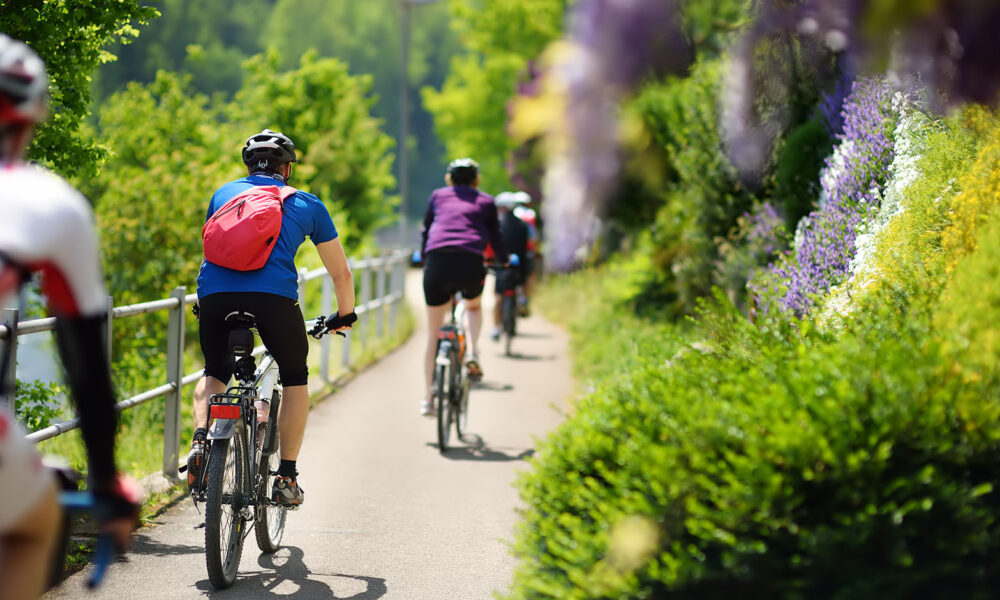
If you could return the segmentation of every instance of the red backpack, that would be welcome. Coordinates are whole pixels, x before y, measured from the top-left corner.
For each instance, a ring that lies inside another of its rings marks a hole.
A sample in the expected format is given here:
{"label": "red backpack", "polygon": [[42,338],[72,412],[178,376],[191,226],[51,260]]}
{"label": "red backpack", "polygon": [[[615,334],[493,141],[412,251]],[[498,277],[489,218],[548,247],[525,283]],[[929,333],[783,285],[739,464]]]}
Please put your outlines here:
{"label": "red backpack", "polygon": [[229,200],[210,217],[203,226],[203,247],[206,260],[219,266],[240,271],[249,271],[262,268],[270,255],[281,229],[284,200],[299,190],[289,186],[278,187],[273,185],[252,187]]}

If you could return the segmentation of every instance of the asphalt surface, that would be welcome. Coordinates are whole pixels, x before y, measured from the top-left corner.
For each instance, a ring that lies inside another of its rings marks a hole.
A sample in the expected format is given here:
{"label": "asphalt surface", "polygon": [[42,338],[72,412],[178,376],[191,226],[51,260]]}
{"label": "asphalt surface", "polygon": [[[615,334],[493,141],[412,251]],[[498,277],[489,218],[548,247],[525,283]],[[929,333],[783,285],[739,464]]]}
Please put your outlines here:
{"label": "asphalt surface", "polygon": [[509,587],[515,563],[508,551],[520,500],[512,483],[534,453],[535,439],[559,424],[572,388],[566,335],[536,315],[519,322],[521,336],[514,340],[515,358],[503,357],[500,345],[489,340],[487,328],[480,343],[486,378],[471,392],[469,430],[462,446],[441,456],[436,446],[435,421],[418,414],[422,393],[421,358],[425,342],[424,311],[418,271],[408,277],[408,297],[418,316],[418,328],[407,343],[358,376],[311,412],[298,467],[306,501],[300,510],[289,514],[282,549],[272,555],[261,554],[252,533],[246,540],[236,583],[227,590],[215,591],[208,580],[205,563],[203,517],[186,497],[136,533],[130,555],[112,566],[102,587],[92,594],[83,588],[86,571],[78,573],[44,597],[50,600],[69,598],[157,599],[178,598],[244,598],[454,600],[488,599]]}

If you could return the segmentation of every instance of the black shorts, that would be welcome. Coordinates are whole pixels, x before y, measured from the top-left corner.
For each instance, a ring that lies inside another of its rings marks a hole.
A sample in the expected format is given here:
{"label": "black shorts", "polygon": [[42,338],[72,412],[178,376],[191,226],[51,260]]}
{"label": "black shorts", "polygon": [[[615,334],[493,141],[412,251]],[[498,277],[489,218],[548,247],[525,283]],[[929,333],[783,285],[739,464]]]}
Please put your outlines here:
{"label": "black shorts", "polygon": [[307,364],[308,346],[304,320],[297,300],[274,294],[254,292],[213,293],[200,299],[199,338],[205,361],[205,374],[225,382],[230,381],[234,368],[234,360],[228,349],[228,337],[231,326],[225,322],[225,317],[233,311],[242,310],[253,314],[257,321],[257,329],[262,342],[278,364],[280,382],[286,386],[306,385],[308,380],[308,369]]}
{"label": "black shorts", "polygon": [[486,272],[482,255],[470,251],[441,249],[429,252],[425,257],[423,284],[426,304],[430,306],[440,306],[448,303],[456,292],[461,292],[463,298],[470,299],[477,298],[482,294]]}

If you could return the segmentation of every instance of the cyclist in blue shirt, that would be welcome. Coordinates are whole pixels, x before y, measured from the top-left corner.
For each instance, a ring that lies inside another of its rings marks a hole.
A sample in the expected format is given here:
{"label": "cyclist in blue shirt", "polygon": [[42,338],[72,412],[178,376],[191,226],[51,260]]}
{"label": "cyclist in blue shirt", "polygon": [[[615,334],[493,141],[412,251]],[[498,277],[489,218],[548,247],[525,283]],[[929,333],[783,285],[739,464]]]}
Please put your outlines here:
{"label": "cyclist in blue shirt", "polygon": [[[228,350],[228,327],[224,320],[230,312],[242,310],[255,315],[260,339],[276,361],[283,390],[278,426],[281,464],[272,489],[273,500],[288,505],[300,505],[305,497],[297,481],[296,460],[301,445],[308,413],[307,362],[308,345],[304,319],[298,303],[297,271],[294,262],[295,253],[307,237],[313,242],[326,269],[333,279],[338,305],[337,317],[329,321],[331,331],[347,330],[356,319],[353,277],[329,212],[316,196],[299,190],[284,201],[280,233],[263,268],[251,271],[236,271],[203,260],[198,280],[200,341],[205,360],[205,374],[196,386],[194,405],[195,430],[188,460],[188,480],[192,489],[203,486],[209,399],[214,394],[224,392],[235,368]],[[206,220],[233,197],[254,186],[285,186],[297,159],[292,141],[283,134],[266,129],[247,140],[241,154],[249,176],[222,185],[209,202]]]}

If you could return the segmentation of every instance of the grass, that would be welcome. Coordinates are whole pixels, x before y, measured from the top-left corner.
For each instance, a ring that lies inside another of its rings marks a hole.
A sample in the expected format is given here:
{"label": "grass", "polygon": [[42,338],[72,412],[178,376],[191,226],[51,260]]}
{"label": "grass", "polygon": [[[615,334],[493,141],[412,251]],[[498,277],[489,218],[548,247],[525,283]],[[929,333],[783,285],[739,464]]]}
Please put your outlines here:
{"label": "grass", "polygon": [[646,313],[642,316],[637,315],[626,299],[630,278],[629,272],[613,261],[600,267],[568,275],[549,275],[533,300],[533,305],[549,320],[567,329],[571,337],[574,376],[581,393],[589,392],[597,382],[626,373],[639,360],[667,360],[683,347],[691,329],[686,323],[676,323]]}

